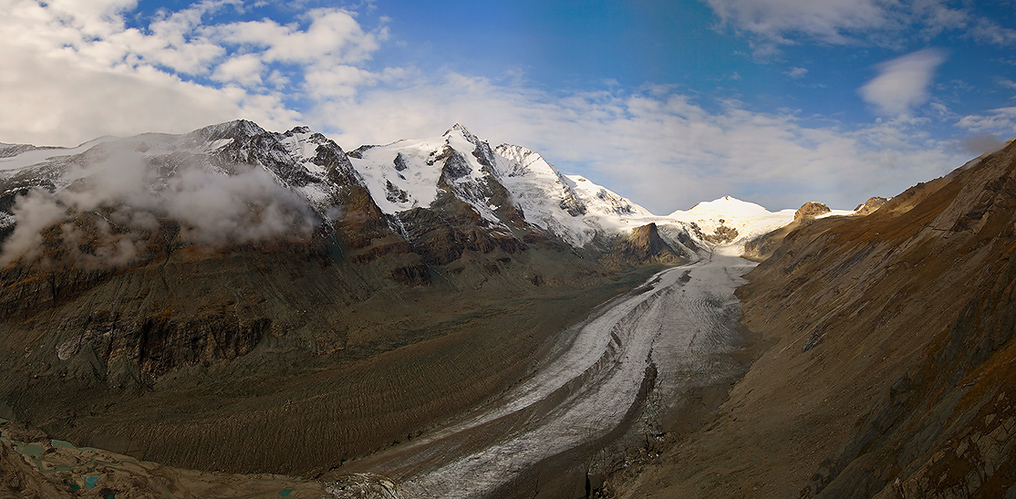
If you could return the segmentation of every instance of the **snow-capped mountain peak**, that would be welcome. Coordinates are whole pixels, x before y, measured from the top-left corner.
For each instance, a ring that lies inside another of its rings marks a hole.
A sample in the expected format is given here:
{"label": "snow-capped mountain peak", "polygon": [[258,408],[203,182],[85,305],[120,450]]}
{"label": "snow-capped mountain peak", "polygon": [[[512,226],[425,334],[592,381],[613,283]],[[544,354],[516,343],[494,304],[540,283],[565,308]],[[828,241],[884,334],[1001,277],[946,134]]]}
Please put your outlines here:
{"label": "snow-capped mountain peak", "polygon": [[763,216],[771,213],[767,209],[757,204],[740,200],[728,195],[722,197],[712,201],[699,202],[686,212],[680,211],[673,212],[672,216],[679,215],[683,213],[727,213],[731,215],[744,216]]}
{"label": "snow-capped mountain peak", "polygon": [[481,141],[475,135],[471,133],[465,125],[459,122],[457,122],[443,134],[442,137],[446,138],[453,135],[458,135],[464,138],[469,142],[477,146]]}
{"label": "snow-capped mountain peak", "polygon": [[251,121],[243,119],[240,119],[204,127],[195,131],[190,135],[198,135],[212,141],[227,138],[251,137],[267,133],[264,129],[257,124]]}

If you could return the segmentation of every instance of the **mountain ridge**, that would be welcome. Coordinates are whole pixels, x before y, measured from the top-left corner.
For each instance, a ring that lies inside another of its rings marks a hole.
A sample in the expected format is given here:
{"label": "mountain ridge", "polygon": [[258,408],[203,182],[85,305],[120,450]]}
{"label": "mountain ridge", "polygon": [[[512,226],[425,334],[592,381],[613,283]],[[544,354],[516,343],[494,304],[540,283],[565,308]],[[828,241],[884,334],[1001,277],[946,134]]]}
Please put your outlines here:
{"label": "mountain ridge", "polygon": [[[303,125],[282,133],[269,132],[247,119],[207,126],[184,135],[146,134],[124,139],[102,138],[71,148],[42,149],[31,147],[9,158],[0,158],[0,181],[8,180],[27,169],[41,170],[110,142],[135,142],[134,148],[145,148],[144,155],[152,156],[149,142],[169,144],[173,155],[204,153],[211,157],[205,163],[246,163],[263,166],[283,186],[303,196],[321,220],[328,221],[336,216],[335,207],[365,194],[380,213],[376,213],[361,199],[357,204],[371,212],[368,218],[385,220],[392,232],[406,236],[399,213],[431,206],[444,189],[470,206],[485,224],[511,232],[526,222],[577,248],[624,235],[639,226],[657,222],[666,241],[694,260],[697,252],[717,243],[704,237],[717,229],[726,210],[728,223],[740,216],[770,219],[758,227],[737,227],[745,240],[790,222],[784,212],[770,213],[758,205],[738,201],[738,208],[721,210],[702,208],[725,201],[732,208],[729,196],[696,205],[691,210],[659,216],[579,175],[564,175],[538,154],[524,147],[505,144],[492,148],[458,122],[436,139],[400,139],[385,145],[363,145],[347,154],[333,141]],[[0,216],[11,226],[14,195],[0,200]],[[53,182],[27,182],[20,186],[20,193],[32,187],[58,188]],[[356,191],[362,187],[367,193],[343,192],[350,200],[338,200],[339,190]],[[739,207],[750,205],[757,208],[749,214]]]}

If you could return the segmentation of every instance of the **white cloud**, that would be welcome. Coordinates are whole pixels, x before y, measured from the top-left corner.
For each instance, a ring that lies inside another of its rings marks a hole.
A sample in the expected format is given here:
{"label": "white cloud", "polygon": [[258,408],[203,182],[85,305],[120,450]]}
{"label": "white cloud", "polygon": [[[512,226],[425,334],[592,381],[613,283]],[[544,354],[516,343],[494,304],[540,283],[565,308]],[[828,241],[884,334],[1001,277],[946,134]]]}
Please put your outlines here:
{"label": "white cloud", "polygon": [[235,82],[247,86],[257,86],[263,84],[262,73],[265,69],[261,58],[253,54],[244,54],[232,57],[220,64],[215,70],[212,79],[222,82]]}
{"label": "white cloud", "polygon": [[947,0],[831,0],[701,0],[709,5],[724,24],[729,25],[751,37],[756,56],[768,58],[780,53],[779,45],[796,43],[801,38],[833,44],[850,44],[861,43],[895,47],[905,46],[909,40],[918,37],[928,39],[944,32],[956,32],[982,43],[1006,46],[1016,45],[1016,29],[1005,27],[990,19],[976,14],[969,4],[959,7],[951,6]]}
{"label": "white cloud", "polygon": [[119,135],[139,132],[143,130],[181,132],[206,124],[229,119],[243,112],[244,95],[232,96],[222,91],[184,82],[172,76],[147,68],[135,70],[95,68],[79,62],[70,54],[43,53],[22,48],[10,50],[0,44],[0,66],[19,70],[0,72],[0,94],[18,96],[0,107],[0,135],[3,141],[71,145],[103,135]]}
{"label": "white cloud", "polygon": [[894,116],[906,115],[915,107],[928,101],[930,97],[928,90],[936,69],[945,61],[945,56],[940,50],[926,49],[888,61],[877,66],[879,74],[859,90],[862,97],[866,102],[875,106],[883,114]]}
{"label": "white cloud", "polygon": [[785,73],[789,78],[794,79],[800,79],[807,75],[808,69],[801,67],[792,67]]}
{"label": "white cloud", "polygon": [[[102,37],[113,33],[116,29],[116,25],[122,25],[120,13],[135,6],[138,0],[51,0],[45,3],[47,8],[70,26],[78,30],[86,35]],[[5,4],[16,5],[23,2],[8,0]],[[41,8],[38,2],[29,2]]]}
{"label": "white cloud", "polygon": [[[211,123],[243,117],[254,120],[269,128],[283,128],[302,122],[301,114],[285,105],[286,99],[349,98],[358,86],[386,76],[370,74],[355,64],[368,60],[388,35],[384,25],[366,32],[351,13],[342,9],[321,9],[309,12],[305,28],[297,24],[282,25],[270,20],[247,23],[208,24],[208,17],[228,9],[244,10],[242,0],[204,0],[176,12],[161,12],[144,28],[127,27],[125,20],[137,4],[134,0],[59,0],[43,3],[27,0],[0,0],[0,66],[0,94],[20,96],[0,109],[0,141],[72,145],[104,134],[127,135],[144,131],[183,132]],[[217,85],[203,85],[180,78],[186,75],[208,77]],[[304,81],[304,73],[312,75],[311,81]],[[341,64],[336,75],[327,74]]]}
{"label": "white cloud", "polygon": [[842,44],[849,40],[848,34],[855,31],[888,28],[892,23],[892,17],[887,14],[887,8],[892,2],[876,0],[828,0],[824,1],[802,0],[707,0],[707,2],[724,23],[729,23],[742,30],[769,40],[785,42],[788,35],[801,34],[830,43]]}
{"label": "white cloud", "polygon": [[985,133],[992,133],[1004,136],[1011,137],[1016,133],[1016,107],[1005,107],[991,110],[983,114],[963,116],[956,124],[972,132]]}
{"label": "white cloud", "polygon": [[355,63],[368,59],[380,46],[380,42],[387,38],[387,30],[382,28],[373,32],[365,32],[349,11],[320,9],[307,14],[313,21],[305,31],[288,25],[284,26],[270,19],[227,24],[215,28],[215,36],[227,43],[264,48],[263,58],[267,61],[277,61],[311,63],[324,59],[330,63]]}

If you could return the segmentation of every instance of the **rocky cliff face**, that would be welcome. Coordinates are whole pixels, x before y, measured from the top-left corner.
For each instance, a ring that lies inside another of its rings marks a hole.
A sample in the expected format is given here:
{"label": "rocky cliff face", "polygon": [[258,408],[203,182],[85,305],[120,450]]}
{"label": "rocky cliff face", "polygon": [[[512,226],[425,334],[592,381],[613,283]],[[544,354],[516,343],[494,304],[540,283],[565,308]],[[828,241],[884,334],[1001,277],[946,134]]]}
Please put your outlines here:
{"label": "rocky cliff face", "polygon": [[866,216],[817,219],[789,233],[775,252],[748,275],[750,282],[738,292],[744,303],[744,321],[768,345],[706,430],[691,437],[675,454],[686,464],[666,469],[675,474],[664,494],[829,497],[999,497],[1016,494],[1016,408],[1016,369],[1011,361],[1016,355],[1016,306],[1012,295],[1016,272],[1016,227],[1016,147],[1011,146],[944,177],[909,189]]}

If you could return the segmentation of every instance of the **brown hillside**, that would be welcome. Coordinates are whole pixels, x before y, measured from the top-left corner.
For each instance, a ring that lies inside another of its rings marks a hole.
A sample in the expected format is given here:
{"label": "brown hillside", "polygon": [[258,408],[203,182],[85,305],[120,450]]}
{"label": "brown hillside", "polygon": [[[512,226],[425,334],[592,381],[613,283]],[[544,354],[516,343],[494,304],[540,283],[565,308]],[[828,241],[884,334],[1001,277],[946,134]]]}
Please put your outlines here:
{"label": "brown hillside", "polygon": [[773,255],[749,274],[750,283],[738,291],[744,303],[744,322],[769,345],[721,408],[715,420],[664,457],[665,463],[636,483],[630,496],[685,497],[1001,497],[1016,492],[1016,410],[1012,402],[1016,397],[1016,301],[1013,297],[1016,274],[1016,146],[1011,145],[978,163],[904,192],[867,217],[820,219],[789,234]]}

